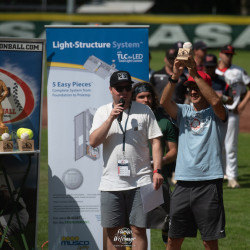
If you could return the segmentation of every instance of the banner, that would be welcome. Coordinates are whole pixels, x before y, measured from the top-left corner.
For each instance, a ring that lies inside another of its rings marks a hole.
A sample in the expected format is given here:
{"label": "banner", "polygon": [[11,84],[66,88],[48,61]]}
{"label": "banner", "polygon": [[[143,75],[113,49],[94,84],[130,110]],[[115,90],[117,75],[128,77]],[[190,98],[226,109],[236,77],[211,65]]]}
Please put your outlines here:
{"label": "banner", "polygon": [[47,94],[48,98],[48,141],[49,183],[49,249],[94,249],[92,250],[103,249],[102,229],[100,223],[100,193],[98,189],[103,166],[102,153],[102,147],[92,148],[89,144],[89,131],[91,127],[94,113],[99,106],[111,102],[111,95],[109,91],[109,79],[112,73],[117,70],[126,70],[130,72],[134,81],[147,80],[149,75],[148,26],[46,26],[47,48],[48,78]]}
{"label": "banner", "polygon": [[227,44],[231,44],[237,49],[250,49],[250,16],[210,15],[158,15],[142,14],[116,15],[100,14],[96,15],[92,14],[72,15],[61,13],[1,13],[0,18],[0,36],[33,38],[31,37],[45,38],[45,32],[44,25],[80,25],[95,24],[116,25],[120,24],[127,25],[150,25],[149,32],[149,45],[150,49],[161,49],[165,50],[170,47],[177,41],[189,41],[193,43],[201,40],[205,42],[209,48],[218,49]]}
{"label": "banner", "polygon": [[[4,234],[4,238],[9,240],[14,249],[36,249],[37,210],[38,196],[39,156],[40,144],[41,112],[43,88],[43,62],[45,45],[45,41],[41,39],[27,39],[1,38],[0,41],[0,99],[3,112],[3,123],[9,128],[5,131],[11,135],[11,142],[13,142],[13,151],[7,152],[0,152],[0,231]],[[26,152],[20,152],[18,146],[16,132],[19,128],[28,128],[33,131],[34,149],[35,153],[31,155]],[[0,248],[7,249],[5,243],[1,241]],[[2,102],[2,100],[6,87],[8,94]]]}

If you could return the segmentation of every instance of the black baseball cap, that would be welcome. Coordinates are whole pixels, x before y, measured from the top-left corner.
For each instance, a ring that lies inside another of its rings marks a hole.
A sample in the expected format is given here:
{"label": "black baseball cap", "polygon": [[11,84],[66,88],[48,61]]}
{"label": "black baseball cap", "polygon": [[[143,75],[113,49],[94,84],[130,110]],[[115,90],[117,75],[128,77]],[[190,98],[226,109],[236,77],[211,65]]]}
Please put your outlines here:
{"label": "black baseball cap", "polygon": [[110,85],[111,87],[119,83],[126,82],[131,83],[129,84],[135,83],[131,80],[131,76],[128,71],[119,70],[121,71],[117,71],[112,74],[110,78]]}
{"label": "black baseball cap", "polygon": [[193,44],[193,49],[197,50],[201,49],[202,50],[206,50],[207,49],[207,45],[202,41],[199,41]]}
{"label": "black baseball cap", "polygon": [[173,60],[177,57],[178,51],[178,49],[172,48],[171,48],[167,50],[166,53],[166,58],[169,60]]}
{"label": "black baseball cap", "polygon": [[177,42],[173,44],[172,48],[178,50],[179,48],[183,48],[183,46],[184,42],[180,41],[177,41]]}
{"label": "black baseball cap", "polygon": [[217,57],[213,54],[207,54],[204,59],[204,63],[203,63],[205,67],[210,67],[208,66],[217,67]]}
{"label": "black baseball cap", "polygon": [[229,45],[226,45],[221,48],[221,52],[226,54],[230,54],[234,55],[235,54],[235,50],[233,46]]}

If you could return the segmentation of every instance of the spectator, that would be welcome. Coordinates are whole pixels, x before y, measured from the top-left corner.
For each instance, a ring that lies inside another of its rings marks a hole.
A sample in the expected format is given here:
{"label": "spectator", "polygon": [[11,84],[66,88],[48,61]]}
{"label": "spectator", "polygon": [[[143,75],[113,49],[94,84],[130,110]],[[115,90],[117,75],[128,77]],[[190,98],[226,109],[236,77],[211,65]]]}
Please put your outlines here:
{"label": "spectator", "polygon": [[[169,168],[175,168],[175,162],[177,154],[177,136],[176,129],[173,125],[170,120],[166,118],[158,107],[158,98],[152,85],[146,82],[142,82],[137,84],[133,86],[133,99],[135,101],[149,106],[153,111],[157,120],[158,124],[161,129],[163,136],[161,138],[161,142],[162,150],[164,155],[162,159],[162,173],[164,178],[164,182],[167,186],[168,194],[169,194],[168,175],[169,177]],[[168,229],[164,229],[162,232],[162,239],[167,247],[168,233]],[[169,214],[169,205],[170,201],[167,200],[166,204],[167,208],[167,212],[166,216],[170,215]],[[168,199],[170,199],[169,195]]]}
{"label": "spectator", "polygon": [[220,76],[215,73],[217,66],[217,57],[213,54],[208,54],[205,56],[204,65],[205,69],[204,71],[211,77],[212,83],[212,87],[221,99],[224,104],[232,104],[233,100],[232,95],[232,90],[230,86],[225,82],[224,77]]}
{"label": "spectator", "polygon": [[[177,43],[173,45],[173,47],[167,50],[166,53],[164,60],[165,64],[163,68],[161,70],[155,71],[150,79],[150,81],[154,87],[158,96],[159,100],[161,98],[162,92],[168,82],[168,78],[173,74],[173,64],[178,52],[179,46],[181,46],[182,48],[183,43],[181,42],[177,42]],[[184,103],[186,98],[186,87],[183,86],[183,82],[185,82],[187,78],[184,74],[182,74],[177,84],[176,85],[173,97],[173,100],[178,103]]]}
{"label": "spectator", "polygon": [[[132,82],[130,74],[126,71],[115,71],[110,78],[110,92],[113,98],[113,102],[102,106],[97,110],[94,116],[92,127],[90,131],[90,146],[96,147],[103,143],[103,155],[104,165],[103,172],[99,189],[101,190],[101,223],[104,228],[107,228],[107,249],[112,249],[122,247],[116,239],[115,235],[119,234],[120,230],[129,224],[133,235],[133,243],[132,249],[136,249],[140,250],[147,249],[146,222],[146,216],[143,212],[142,202],[140,194],[140,187],[151,183],[152,172],[148,144],[149,139],[152,146],[152,152],[154,164],[153,179],[154,188],[158,189],[163,182],[163,178],[161,174],[161,162],[162,154],[160,140],[162,134],[154,115],[151,109],[145,105],[131,101],[132,93]],[[124,100],[124,107],[122,106],[121,99]]]}
{"label": "spectator", "polygon": [[249,90],[247,93],[247,88],[246,86],[250,87],[250,79],[249,75],[245,72],[243,68],[232,64],[232,59],[235,52],[234,48],[230,45],[225,45],[221,50],[219,54],[220,59],[216,73],[220,75],[224,76],[226,81],[232,89],[233,97],[233,102],[231,105],[227,104],[227,106],[229,113],[228,127],[225,142],[225,163],[226,175],[228,179],[228,187],[233,188],[239,188],[240,186],[237,180],[238,174],[238,162],[237,155],[238,145],[239,123],[239,114],[244,108],[249,99]]}
{"label": "spectator", "polygon": [[[177,156],[175,176],[177,183],[171,196],[170,207],[170,223],[168,245],[167,250],[180,249],[185,237],[195,237],[198,229],[206,249],[218,249],[218,239],[225,237],[225,217],[223,201],[223,176],[222,149],[227,127],[227,120],[228,114],[220,99],[211,87],[211,79],[205,72],[197,71],[196,64],[193,57],[189,56],[188,61],[183,61],[175,60],[173,74],[163,92],[161,103],[168,113],[176,122],[179,128],[178,152]],[[171,98],[175,85],[178,81],[184,66],[188,68],[190,76],[186,83],[192,104],[176,104]]]}
{"label": "spectator", "polygon": [[199,41],[195,43],[194,42],[193,47],[194,59],[196,63],[197,67],[197,70],[200,71],[204,71],[204,64],[203,66],[205,56],[207,52],[207,46],[203,41]]}

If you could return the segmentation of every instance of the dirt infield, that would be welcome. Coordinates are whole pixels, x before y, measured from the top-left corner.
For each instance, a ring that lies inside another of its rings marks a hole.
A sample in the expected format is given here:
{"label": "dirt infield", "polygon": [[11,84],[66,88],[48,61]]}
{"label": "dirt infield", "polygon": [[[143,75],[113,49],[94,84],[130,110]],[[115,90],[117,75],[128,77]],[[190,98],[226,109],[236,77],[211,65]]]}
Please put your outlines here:
{"label": "dirt infield", "polygon": [[[250,133],[250,101],[247,105],[247,106],[243,112],[240,116],[240,132]],[[42,126],[43,128],[47,128],[47,98],[44,98],[43,103],[43,107],[42,122]]]}

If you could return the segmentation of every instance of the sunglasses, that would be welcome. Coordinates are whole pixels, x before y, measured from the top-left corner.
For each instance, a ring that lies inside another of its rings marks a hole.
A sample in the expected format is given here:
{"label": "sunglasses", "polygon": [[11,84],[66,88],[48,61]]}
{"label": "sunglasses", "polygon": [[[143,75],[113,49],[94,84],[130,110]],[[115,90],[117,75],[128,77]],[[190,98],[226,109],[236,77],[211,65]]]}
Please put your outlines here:
{"label": "sunglasses", "polygon": [[132,85],[128,85],[124,86],[114,86],[114,87],[117,92],[123,92],[121,91],[126,90],[128,92],[132,90]]}
{"label": "sunglasses", "polygon": [[187,91],[189,92],[193,90],[197,92],[200,91],[198,87],[187,87]]}

